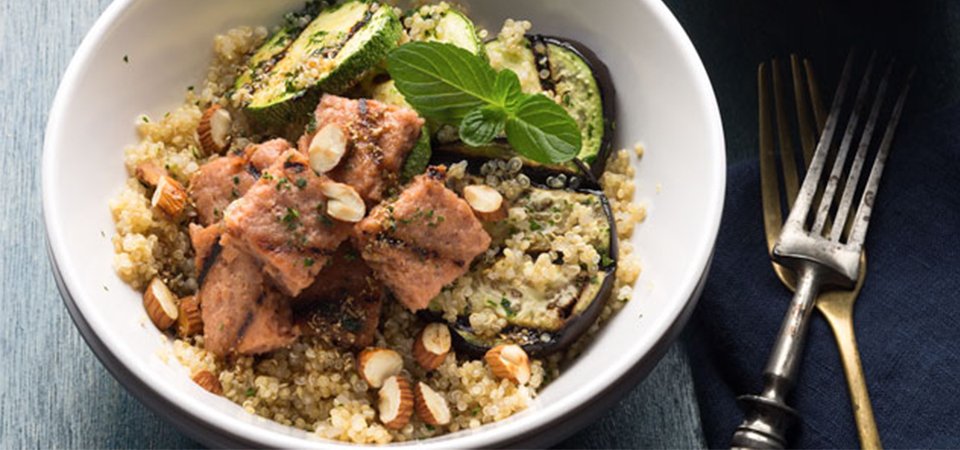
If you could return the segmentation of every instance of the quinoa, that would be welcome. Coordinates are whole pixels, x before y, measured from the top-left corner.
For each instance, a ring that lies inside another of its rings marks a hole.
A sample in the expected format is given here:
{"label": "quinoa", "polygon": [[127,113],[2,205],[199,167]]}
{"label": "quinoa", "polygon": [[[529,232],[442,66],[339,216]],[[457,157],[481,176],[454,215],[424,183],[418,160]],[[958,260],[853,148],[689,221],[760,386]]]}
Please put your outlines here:
{"label": "quinoa", "polygon": [[[495,376],[485,361],[471,360],[451,352],[437,369],[427,374],[412,357],[413,338],[426,323],[394,301],[385,303],[374,346],[394,349],[403,356],[405,377],[426,382],[447,401],[453,417],[449,425],[430,426],[414,415],[410,423],[399,430],[388,429],[378,421],[376,390],[371,390],[358,372],[355,353],[333,347],[321,338],[302,338],[290,347],[264,355],[219,359],[205,349],[203,335],[171,340],[172,355],[193,375],[206,370],[218,376],[224,396],[248,412],[313,433],[322,438],[365,444],[409,441],[477,427],[506,418],[529,407],[542,387],[561,373],[564,364],[579,354],[599,328],[629,300],[642,268],[628,240],[637,224],[645,219],[645,209],[634,202],[634,171],[627,149],[613,153],[600,182],[614,212],[620,245],[614,292],[586,336],[562,353],[531,361],[531,380],[521,385]],[[212,63],[202,84],[186,87],[184,104],[158,119],[142,116],[136,120],[140,141],[124,150],[124,162],[130,176],[109,206],[116,226],[114,266],[120,278],[139,291],[158,276],[181,297],[197,292],[196,270],[187,227],[195,213],[188,208],[184,218],[172,219],[150,205],[150,191],[133,176],[136,166],[148,162],[164,168],[170,176],[185,185],[204,162],[196,132],[204,110],[217,103],[234,113],[232,152],[259,140],[236,110],[250,94],[232,89],[250,54],[264,42],[269,32],[265,27],[238,27],[214,38]],[[484,271],[472,271],[443,290],[439,299],[444,317],[452,321],[482,279],[509,284],[531,282],[553,295],[566,295],[574,278],[599,274],[602,259],[594,236],[600,231],[593,206],[578,204],[556,218],[555,233],[546,235],[531,230],[530,210],[512,206],[507,213],[511,221],[527,224],[502,239],[483,256]],[[459,192],[466,183],[481,182],[496,188],[512,204],[530,189],[531,181],[522,172],[519,160],[487,162],[478,178],[467,174],[467,162],[452,164],[447,173],[449,186]],[[481,334],[494,335],[508,324],[505,306],[475,309],[467,320]],[[453,7],[441,2],[405,19],[405,26],[413,36],[431,28],[430,17]],[[518,49],[531,25],[526,21],[506,20],[499,38]],[[526,255],[527,248],[544,245],[548,250],[536,258]],[[564,265],[553,264],[556,255],[563,255]],[[642,147],[637,145],[633,153],[642,156]]]}

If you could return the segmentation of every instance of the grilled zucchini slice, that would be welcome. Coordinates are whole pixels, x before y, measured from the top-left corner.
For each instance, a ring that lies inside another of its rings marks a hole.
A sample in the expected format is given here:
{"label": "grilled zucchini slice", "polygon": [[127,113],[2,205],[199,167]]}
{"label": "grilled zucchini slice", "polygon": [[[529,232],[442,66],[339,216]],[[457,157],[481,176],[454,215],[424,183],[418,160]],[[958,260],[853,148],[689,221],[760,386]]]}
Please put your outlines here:
{"label": "grilled zucchini slice", "polygon": [[277,124],[294,121],[310,111],[315,104],[321,92],[340,93],[351,86],[369,69],[376,66],[398,42],[402,32],[400,23],[392,8],[376,2],[353,0],[322,10],[316,17],[283,52],[282,56],[260,82],[254,82],[250,99],[245,109],[258,123]]}
{"label": "grilled zucchini slice", "polygon": [[[506,46],[497,39],[486,44],[486,51],[492,66],[498,70],[509,69],[517,73],[524,92],[532,94],[544,93],[561,105],[576,121],[581,131],[582,146],[577,158],[590,165],[595,176],[601,175],[612,148],[613,120],[615,115],[612,79],[606,67],[592,51],[577,42],[539,35],[528,35],[524,47],[519,49]],[[565,171],[576,171],[575,166],[570,164],[553,168]],[[514,155],[504,155],[508,158]]]}
{"label": "grilled zucchini slice", "polygon": [[445,4],[438,5],[427,5],[412,11],[405,19],[406,31],[412,41],[439,42],[452,44],[478,55],[484,55],[484,46],[472,21],[463,14]]}

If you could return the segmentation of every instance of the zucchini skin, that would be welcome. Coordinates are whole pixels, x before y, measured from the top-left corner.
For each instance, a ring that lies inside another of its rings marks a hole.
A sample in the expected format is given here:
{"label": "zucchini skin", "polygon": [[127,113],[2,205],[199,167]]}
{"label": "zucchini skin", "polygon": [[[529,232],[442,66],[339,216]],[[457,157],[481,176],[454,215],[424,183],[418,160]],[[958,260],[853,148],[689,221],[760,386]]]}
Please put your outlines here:
{"label": "zucchini skin", "polygon": [[[324,77],[313,85],[294,93],[286,93],[264,105],[248,104],[244,110],[255,122],[266,125],[277,125],[297,121],[312,113],[322,93],[340,94],[355,84],[369,69],[373,68],[386,57],[390,50],[396,47],[402,34],[402,26],[392,7],[381,5],[374,12],[366,12],[369,16],[361,28],[355,31],[342,45],[345,46],[367,29],[373,29],[372,33],[362,47],[348,56]],[[358,0],[337,5],[338,9]],[[271,78],[283,75],[271,72]],[[290,45],[297,45],[297,40]],[[291,57],[288,53],[284,58]]]}

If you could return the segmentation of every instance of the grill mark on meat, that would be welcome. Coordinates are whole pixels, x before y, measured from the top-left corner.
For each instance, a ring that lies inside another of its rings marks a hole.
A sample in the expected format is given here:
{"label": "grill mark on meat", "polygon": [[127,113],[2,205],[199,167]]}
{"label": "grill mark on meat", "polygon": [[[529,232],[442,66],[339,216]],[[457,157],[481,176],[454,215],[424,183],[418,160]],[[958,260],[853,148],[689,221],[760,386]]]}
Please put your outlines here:
{"label": "grill mark on meat", "polygon": [[210,270],[218,259],[222,251],[222,246],[218,239],[211,247],[209,255],[204,259],[202,267],[197,279],[198,286],[202,286]]}
{"label": "grill mark on meat", "polygon": [[248,163],[246,166],[246,171],[250,174],[256,179],[259,179],[261,176],[261,171],[258,169],[252,164]]}
{"label": "grill mark on meat", "polygon": [[299,162],[291,161],[288,160],[284,163],[283,168],[292,172],[296,174],[300,174],[306,169],[305,165]]}
{"label": "grill mark on meat", "polygon": [[[254,315],[253,311],[249,311],[246,315],[244,320],[239,329],[236,338],[236,343],[241,342],[245,336],[248,329],[252,323],[254,319]],[[261,293],[257,300],[258,306],[263,300],[263,294]]]}

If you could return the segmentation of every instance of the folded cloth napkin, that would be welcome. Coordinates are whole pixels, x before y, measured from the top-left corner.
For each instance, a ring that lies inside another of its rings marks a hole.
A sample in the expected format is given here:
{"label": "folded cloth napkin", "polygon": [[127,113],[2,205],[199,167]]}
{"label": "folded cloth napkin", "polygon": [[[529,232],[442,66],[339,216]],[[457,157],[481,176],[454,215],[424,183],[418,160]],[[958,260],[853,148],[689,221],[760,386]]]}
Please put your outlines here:
{"label": "folded cloth napkin", "polygon": [[[866,282],[855,305],[855,330],[881,440],[887,448],[960,448],[960,105],[933,113],[905,115],[882,180],[867,238],[868,270]],[[734,399],[740,394],[757,394],[761,387],[761,374],[792,294],[774,276],[766,250],[762,221],[758,163],[754,160],[729,167],[727,198],[711,272],[686,334],[706,440],[711,448],[726,447],[743,416]],[[790,446],[805,448],[856,448],[859,443],[838,351],[828,324],[814,311],[798,383],[789,402],[804,418],[791,437]]]}

